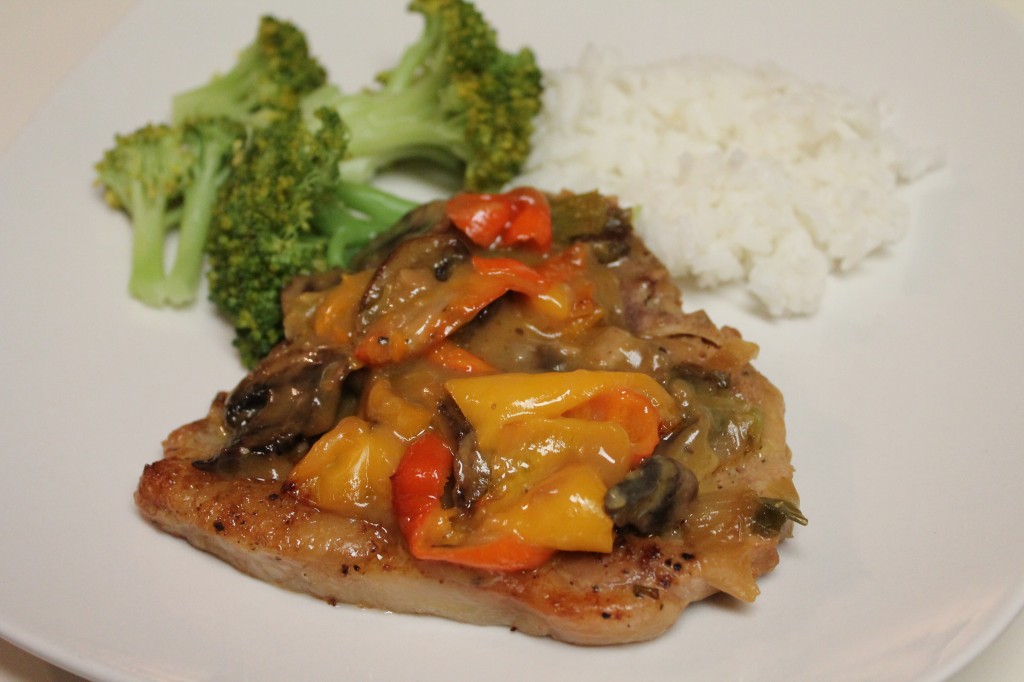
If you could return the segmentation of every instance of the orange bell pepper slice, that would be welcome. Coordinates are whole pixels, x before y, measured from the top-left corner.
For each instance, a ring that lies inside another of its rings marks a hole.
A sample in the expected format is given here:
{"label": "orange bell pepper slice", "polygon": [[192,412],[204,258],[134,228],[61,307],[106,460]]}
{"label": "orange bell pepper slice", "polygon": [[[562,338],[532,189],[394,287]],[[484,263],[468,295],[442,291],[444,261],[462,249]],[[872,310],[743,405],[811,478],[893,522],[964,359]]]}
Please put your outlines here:
{"label": "orange bell pepper slice", "polygon": [[631,467],[635,467],[652,453],[660,440],[661,417],[650,399],[638,392],[621,387],[607,390],[597,394],[586,402],[568,411],[566,416],[597,421],[606,421],[618,423],[627,431],[632,448]]}
{"label": "orange bell pepper slice", "polygon": [[498,370],[482,358],[450,341],[446,340],[428,352],[426,358],[437,365],[450,370],[466,374],[474,374],[493,373]]}
{"label": "orange bell pepper slice", "polygon": [[547,290],[550,285],[550,281],[536,269],[516,259],[500,257],[482,257],[476,256],[471,259],[474,270],[487,279],[486,290],[491,291],[502,291],[491,299],[492,301],[508,291],[513,291],[530,296],[537,296]]}
{"label": "orange bell pepper slice", "polygon": [[393,508],[401,531],[413,556],[422,560],[442,561],[474,568],[493,571],[515,571],[532,569],[544,564],[556,551],[528,543],[511,531],[479,544],[436,545],[429,530],[436,530],[439,525],[451,529],[450,516],[442,506],[442,497],[453,468],[453,453],[446,443],[433,432],[427,432],[409,445],[391,479]]}

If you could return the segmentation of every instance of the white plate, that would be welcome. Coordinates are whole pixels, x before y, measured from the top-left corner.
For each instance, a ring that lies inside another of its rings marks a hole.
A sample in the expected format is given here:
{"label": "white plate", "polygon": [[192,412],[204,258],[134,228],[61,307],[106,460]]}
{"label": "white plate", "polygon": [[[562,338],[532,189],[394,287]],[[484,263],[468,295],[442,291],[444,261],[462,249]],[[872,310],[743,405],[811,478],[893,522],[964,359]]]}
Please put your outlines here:
{"label": "white plate", "polygon": [[[202,415],[215,390],[232,387],[242,374],[229,345],[230,333],[206,305],[180,313],[148,311],[125,295],[129,242],[126,224],[102,205],[91,187],[91,166],[115,133],[167,115],[169,96],[228,66],[236,50],[251,39],[259,11],[244,2],[147,2],[138,7],[75,73],[0,162],[0,255],[3,385],[0,522],[0,635],[78,674],[105,679],[552,679],[556,678],[647,679],[687,676],[735,680],[942,679],[956,670],[994,638],[1024,602],[1024,541],[1020,527],[1024,456],[1019,435],[1024,279],[1017,265],[1024,252],[1024,28],[992,5],[964,0],[917,1],[579,2],[480,2],[508,45],[533,44],[546,67],[572,63],[587,43],[620,46],[633,62],[694,53],[721,53],[750,64],[770,60],[795,73],[871,96],[882,93],[897,107],[899,135],[944,150],[947,167],[911,191],[915,223],[908,239],[831,285],[821,314],[809,319],[770,323],[713,294],[689,298],[761,345],[760,367],[787,394],[789,426],[803,504],[812,523],[783,548],[780,569],[762,581],[762,597],[750,607],[719,599],[693,607],[670,633],[653,644],[586,650],[488,628],[327,605],[262,584],[146,525],[133,510],[132,493],[143,464],[160,456],[160,441],[173,427]],[[302,24],[335,80],[349,88],[364,84],[418,32],[420,23],[397,3],[283,2],[265,7]]]}

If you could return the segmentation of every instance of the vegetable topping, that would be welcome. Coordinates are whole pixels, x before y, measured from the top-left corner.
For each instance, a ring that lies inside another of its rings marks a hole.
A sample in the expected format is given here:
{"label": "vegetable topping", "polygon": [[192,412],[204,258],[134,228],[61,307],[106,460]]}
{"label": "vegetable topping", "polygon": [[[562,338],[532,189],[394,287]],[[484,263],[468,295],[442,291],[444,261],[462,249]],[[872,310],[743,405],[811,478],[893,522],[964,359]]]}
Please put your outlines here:
{"label": "vegetable topping", "polygon": [[[705,552],[713,576],[715,553],[739,551],[717,535],[723,527],[744,547],[802,520],[786,476],[770,492],[714,483],[716,472],[759,453],[760,412],[732,388],[729,369],[697,370],[697,353],[705,353],[703,363],[728,368],[746,362],[751,348],[729,336],[715,341],[714,355],[687,336],[644,338],[625,325],[658,308],[650,298],[634,301],[623,296],[619,261],[597,259],[594,252],[620,239],[631,250],[621,214],[571,197],[547,197],[530,188],[502,194],[465,194],[417,211],[421,218],[402,221],[408,236],[387,235],[388,253],[356,271],[300,277],[284,292],[286,342],[265,358],[228,398],[227,427],[234,433],[219,456],[196,466],[223,473],[259,469],[246,463],[253,458],[284,457],[293,462],[284,490],[325,511],[397,527],[414,557],[496,572],[534,569],[560,552],[612,552],[621,535],[681,535]],[[752,586],[733,573],[715,578],[739,597],[749,598]],[[569,223],[581,208],[588,225],[574,229]],[[555,210],[563,223],[553,232],[551,217]],[[607,230],[594,222],[604,214]]]}
{"label": "vegetable topping", "polygon": [[455,226],[467,235],[475,244],[485,247],[511,246],[519,243],[530,244],[544,252],[550,247],[552,239],[551,215],[547,200],[539,191],[531,188],[520,188],[504,194],[458,194],[447,202],[446,209]]}

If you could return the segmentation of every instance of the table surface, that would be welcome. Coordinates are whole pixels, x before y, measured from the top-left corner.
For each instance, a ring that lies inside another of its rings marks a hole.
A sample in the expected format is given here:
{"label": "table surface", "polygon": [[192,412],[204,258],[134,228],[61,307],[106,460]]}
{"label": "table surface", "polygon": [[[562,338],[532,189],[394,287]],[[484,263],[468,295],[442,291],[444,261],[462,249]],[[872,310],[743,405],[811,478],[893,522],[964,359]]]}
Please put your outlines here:
{"label": "table surface", "polygon": [[[0,91],[4,105],[0,109],[0,156],[81,59],[101,41],[106,33],[132,6],[134,0],[91,0],[87,2],[71,2],[67,0],[4,0],[0,5]],[[949,682],[1009,682],[1024,679],[1024,616],[1019,616],[991,646]],[[0,682],[37,682],[43,680],[54,682],[72,682],[81,678],[56,668],[0,638]],[[1024,0],[988,0],[1004,6],[1024,21]]]}

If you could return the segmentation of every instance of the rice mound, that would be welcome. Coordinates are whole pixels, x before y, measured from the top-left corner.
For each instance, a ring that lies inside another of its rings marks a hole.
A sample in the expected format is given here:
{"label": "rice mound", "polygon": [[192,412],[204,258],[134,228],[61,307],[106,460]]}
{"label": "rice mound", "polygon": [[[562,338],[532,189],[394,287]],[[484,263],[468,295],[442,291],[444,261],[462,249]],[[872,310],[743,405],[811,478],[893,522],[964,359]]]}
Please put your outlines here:
{"label": "rice mound", "polygon": [[834,88],[805,82],[773,65],[747,68],[719,57],[693,57],[642,66],[625,65],[616,52],[590,47],[575,67],[545,72],[544,106],[537,120],[532,153],[516,183],[582,192],[596,189],[634,207],[635,227],[676,277],[692,277],[702,288],[742,281],[771,315],[808,314],[819,309],[829,272],[851,269],[874,251],[901,238],[909,228],[909,210],[896,191],[940,165],[935,154],[907,149],[885,126],[889,113],[881,101],[868,102]]}

